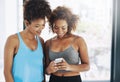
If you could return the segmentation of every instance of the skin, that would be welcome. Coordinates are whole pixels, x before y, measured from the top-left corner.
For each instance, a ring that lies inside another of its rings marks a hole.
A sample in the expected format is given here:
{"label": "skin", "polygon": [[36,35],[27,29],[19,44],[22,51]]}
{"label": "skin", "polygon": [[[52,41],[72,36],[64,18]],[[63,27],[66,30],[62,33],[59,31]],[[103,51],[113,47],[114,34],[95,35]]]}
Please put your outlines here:
{"label": "skin", "polygon": [[[52,45],[50,44],[50,40],[46,41],[45,47],[46,57],[45,55],[46,59],[46,73],[48,74],[52,74],[58,76],[72,76],[79,75],[80,72],[89,70],[90,66],[89,65],[89,60],[88,56],[87,47],[85,42],[83,38],[72,34],[67,34],[68,29],[68,25],[66,21],[66,20],[59,19],[54,22],[53,32],[57,34],[58,35],[51,39],[52,41]],[[70,46],[72,41],[75,37],[77,37],[73,43],[72,42],[72,46],[79,54],[79,56],[81,60],[81,64],[75,65],[68,64],[64,59],[62,62],[55,64],[54,61],[50,61],[49,59],[49,55],[48,51],[49,47],[52,51],[56,52],[60,52],[65,50]],[[57,72],[57,70],[67,70],[71,72]]]}
{"label": "skin", "polygon": [[[6,42],[4,52],[4,73],[6,82],[14,82],[12,75],[12,69],[13,59],[18,50],[19,46],[19,40],[17,34],[16,34],[9,36]],[[39,19],[41,18],[37,19],[33,21],[30,23],[26,20],[24,21],[26,28],[25,30],[20,32],[20,34],[24,42],[29,49],[34,51],[35,50],[36,50],[38,42],[37,41],[35,38],[36,34],[37,35],[39,36],[42,30],[43,28],[44,30],[45,24],[45,20],[43,19]],[[43,45],[44,43],[44,42],[42,38],[40,37],[39,37],[42,43]]]}

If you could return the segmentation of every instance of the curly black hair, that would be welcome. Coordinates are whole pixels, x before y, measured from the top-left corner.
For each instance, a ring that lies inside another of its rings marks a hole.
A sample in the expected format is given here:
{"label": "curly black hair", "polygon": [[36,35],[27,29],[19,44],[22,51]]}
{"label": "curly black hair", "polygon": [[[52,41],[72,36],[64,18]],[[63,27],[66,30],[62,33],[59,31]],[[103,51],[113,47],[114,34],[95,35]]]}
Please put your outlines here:
{"label": "curly black hair", "polygon": [[51,11],[49,3],[45,0],[28,0],[30,1],[25,1],[23,7],[24,5],[24,20],[27,20],[30,24],[31,22],[31,21],[41,18],[45,19],[45,17],[49,18],[50,17]]}
{"label": "curly black hair", "polygon": [[62,6],[58,6],[57,8],[52,11],[54,12],[52,12],[49,20],[49,24],[52,29],[53,29],[53,25],[55,21],[61,19],[66,20],[66,21],[68,24],[68,32],[66,33],[71,33],[72,30],[76,30],[76,25],[78,21],[79,17],[71,12],[69,8]]}

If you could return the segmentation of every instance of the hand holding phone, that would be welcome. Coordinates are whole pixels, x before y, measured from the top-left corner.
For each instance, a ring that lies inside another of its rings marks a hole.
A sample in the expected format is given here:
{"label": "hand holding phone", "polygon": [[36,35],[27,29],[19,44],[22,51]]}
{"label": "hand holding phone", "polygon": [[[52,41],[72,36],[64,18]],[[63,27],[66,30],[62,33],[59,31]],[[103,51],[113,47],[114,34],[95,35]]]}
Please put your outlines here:
{"label": "hand holding phone", "polygon": [[54,60],[55,63],[59,63],[62,62],[63,58],[58,58]]}

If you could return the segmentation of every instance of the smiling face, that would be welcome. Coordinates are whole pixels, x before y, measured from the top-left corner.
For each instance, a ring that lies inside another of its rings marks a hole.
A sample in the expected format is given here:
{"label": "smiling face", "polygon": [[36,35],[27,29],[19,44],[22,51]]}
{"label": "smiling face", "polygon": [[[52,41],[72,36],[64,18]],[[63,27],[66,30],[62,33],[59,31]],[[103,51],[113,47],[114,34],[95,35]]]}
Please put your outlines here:
{"label": "smiling face", "polygon": [[35,20],[30,23],[27,21],[25,21],[25,24],[27,28],[32,34],[36,35],[40,35],[42,30],[44,29],[45,25],[45,19],[39,19]]}
{"label": "smiling face", "polygon": [[53,27],[53,32],[56,33],[59,38],[62,38],[65,34],[66,36],[66,34],[68,31],[68,25],[66,21],[66,20],[59,19],[55,21]]}

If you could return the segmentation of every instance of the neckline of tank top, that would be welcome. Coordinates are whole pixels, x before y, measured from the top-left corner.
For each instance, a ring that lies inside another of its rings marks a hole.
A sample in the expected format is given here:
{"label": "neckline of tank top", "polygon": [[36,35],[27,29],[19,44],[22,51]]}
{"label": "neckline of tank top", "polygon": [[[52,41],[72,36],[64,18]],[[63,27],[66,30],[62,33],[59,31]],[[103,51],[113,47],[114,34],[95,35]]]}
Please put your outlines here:
{"label": "neckline of tank top", "polygon": [[37,43],[37,47],[33,50],[26,45],[20,33],[19,34],[21,39],[25,47],[30,51],[34,52],[38,50],[38,44],[39,46],[38,40],[38,36],[36,37]]}
{"label": "neckline of tank top", "polygon": [[50,49],[49,50],[53,53],[63,53],[70,50],[71,49],[72,49],[77,53],[78,53],[73,47],[71,44],[69,47],[68,47],[62,51],[57,52]]}

